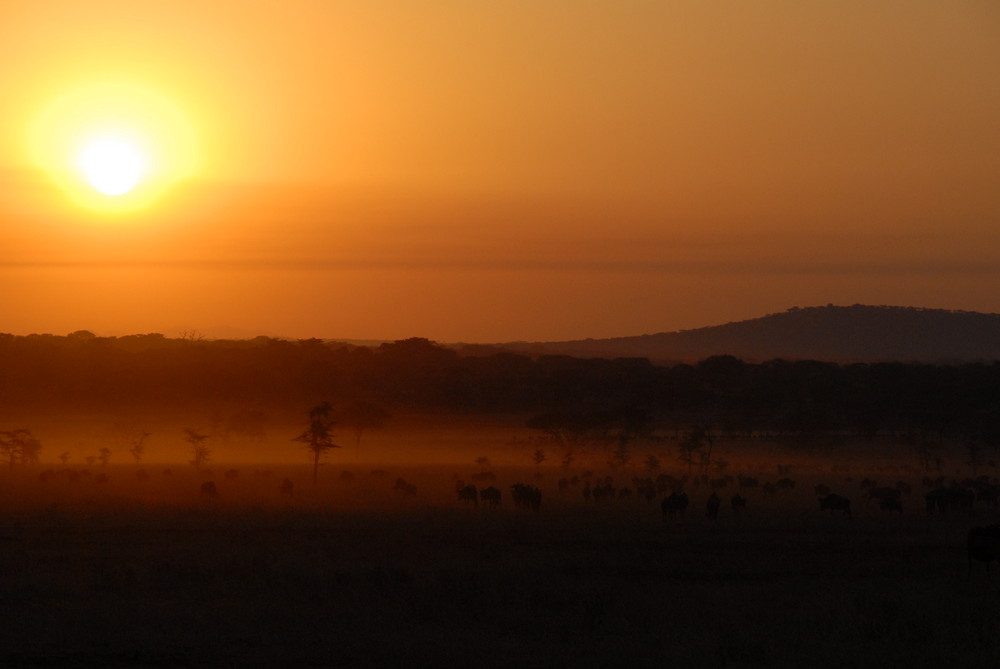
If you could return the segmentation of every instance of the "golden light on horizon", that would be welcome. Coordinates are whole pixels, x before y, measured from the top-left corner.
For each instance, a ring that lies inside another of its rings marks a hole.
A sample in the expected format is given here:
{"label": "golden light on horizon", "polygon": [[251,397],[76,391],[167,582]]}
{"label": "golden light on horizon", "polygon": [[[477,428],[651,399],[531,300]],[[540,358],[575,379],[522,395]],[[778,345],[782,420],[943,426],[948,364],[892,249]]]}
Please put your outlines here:
{"label": "golden light on horizon", "polygon": [[30,131],[28,152],[35,165],[64,190],[69,198],[79,206],[108,213],[131,211],[147,207],[178,183],[195,175],[199,162],[193,125],[173,102],[161,95],[141,86],[116,82],[81,85],[70,89],[41,112]]}

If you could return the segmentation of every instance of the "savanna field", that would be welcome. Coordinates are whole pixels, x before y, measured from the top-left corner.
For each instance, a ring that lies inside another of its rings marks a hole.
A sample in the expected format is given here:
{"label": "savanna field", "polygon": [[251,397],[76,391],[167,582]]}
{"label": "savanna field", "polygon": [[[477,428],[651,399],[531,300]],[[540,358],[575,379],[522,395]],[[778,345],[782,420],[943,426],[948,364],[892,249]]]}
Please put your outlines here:
{"label": "savanna field", "polygon": [[[221,453],[200,472],[186,462],[18,465],[2,475],[0,606],[4,608],[2,666],[204,667],[242,666],[559,667],[792,667],[995,666],[1000,657],[1000,570],[966,560],[965,537],[971,527],[995,522],[998,511],[987,503],[927,515],[923,495],[929,490],[910,447],[889,443],[843,443],[833,456],[792,444],[719,442],[714,455],[730,465],[702,479],[676,462],[676,441],[638,446],[630,462],[611,468],[599,451],[563,468],[555,451],[536,466],[531,455],[545,444],[514,428],[473,431],[465,420],[459,428],[425,429],[417,438],[389,430],[369,436],[358,449],[333,449],[313,485],[308,456],[285,442],[276,445],[293,456],[284,463],[226,463]],[[816,485],[852,499],[852,516],[820,509]],[[501,490],[499,507],[460,499],[457,490],[467,485]],[[511,487],[518,482],[540,489],[539,510],[515,506]],[[867,498],[871,485],[900,489],[901,513]],[[660,500],[680,485],[691,500],[686,511],[667,517]],[[440,450],[421,449],[428,462],[402,455],[431,433]],[[641,498],[635,478],[661,482],[652,501]],[[608,478],[616,493],[598,501],[584,494]],[[705,504],[714,489],[722,501],[717,518],[708,518]],[[662,455],[658,471],[643,467],[644,448]],[[957,465],[941,474],[945,481],[970,479]],[[746,509],[736,513],[729,501],[737,492],[747,500]],[[217,495],[203,493],[204,482],[214,482]]]}

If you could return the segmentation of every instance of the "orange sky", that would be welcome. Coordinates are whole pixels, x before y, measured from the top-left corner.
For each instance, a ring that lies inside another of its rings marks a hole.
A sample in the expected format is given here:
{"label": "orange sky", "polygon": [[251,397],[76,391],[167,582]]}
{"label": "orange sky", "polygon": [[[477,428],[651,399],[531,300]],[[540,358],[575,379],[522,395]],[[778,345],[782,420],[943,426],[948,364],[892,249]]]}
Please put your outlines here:
{"label": "orange sky", "polygon": [[[807,305],[867,303],[1000,311],[1000,6],[987,0],[938,0],[525,1],[189,2],[0,0],[0,331],[117,334],[236,328],[251,334],[386,339],[423,336],[440,341],[546,340],[631,335],[712,325]],[[57,152],[63,127],[73,128],[75,93],[111,83],[156,99],[137,112],[158,117],[159,153],[183,150],[183,163],[136,209],[110,212],[75,200],[38,151]]]}

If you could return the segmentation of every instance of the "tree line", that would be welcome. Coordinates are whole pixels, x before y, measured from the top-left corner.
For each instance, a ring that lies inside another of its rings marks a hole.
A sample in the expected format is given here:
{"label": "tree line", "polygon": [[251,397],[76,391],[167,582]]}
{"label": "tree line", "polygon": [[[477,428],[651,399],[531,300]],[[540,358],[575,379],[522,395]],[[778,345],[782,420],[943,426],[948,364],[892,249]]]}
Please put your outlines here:
{"label": "tree line", "polygon": [[84,331],[65,336],[0,334],[0,402],[7,412],[30,406],[49,405],[60,409],[125,408],[138,404],[171,406],[200,405],[217,401],[305,408],[326,400],[337,405],[362,402],[391,411],[409,410],[443,413],[516,413],[528,416],[529,425],[556,435],[636,434],[646,430],[672,428],[688,431],[699,425],[715,434],[736,437],[770,436],[803,439],[832,434],[905,436],[923,440],[955,439],[987,446],[1000,445],[1000,362],[944,365],[893,362],[844,364],[807,360],[772,360],[754,364],[729,356],[713,356],[695,364],[658,365],[641,358],[579,358],[561,355],[531,356],[483,346],[455,348],[416,338],[367,347],[311,339],[294,341],[262,337],[251,340],[174,339],[155,334],[101,338]]}

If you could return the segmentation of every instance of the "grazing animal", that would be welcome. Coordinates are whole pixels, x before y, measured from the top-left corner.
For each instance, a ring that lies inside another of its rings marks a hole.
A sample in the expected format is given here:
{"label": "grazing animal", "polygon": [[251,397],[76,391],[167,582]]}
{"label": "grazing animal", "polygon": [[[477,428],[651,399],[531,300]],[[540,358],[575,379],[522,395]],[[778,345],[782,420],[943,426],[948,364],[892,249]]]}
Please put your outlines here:
{"label": "grazing animal", "polygon": [[775,488],[781,490],[789,490],[795,488],[795,481],[790,478],[780,478],[775,484]]}
{"label": "grazing animal", "polygon": [[986,571],[989,575],[990,563],[995,560],[1000,561],[1000,523],[987,526],[973,527],[967,535],[967,544],[969,567],[969,573],[971,577],[973,560],[981,561],[986,563]]}
{"label": "grazing animal", "polygon": [[217,488],[214,481],[206,481],[201,484],[200,489],[200,494],[205,497],[214,499],[218,497],[218,493]]}
{"label": "grazing animal", "polygon": [[902,507],[901,500],[897,499],[880,499],[880,509],[886,511],[895,511],[902,515]]}
{"label": "grazing animal", "polygon": [[733,476],[725,476],[720,478],[710,479],[709,483],[710,487],[714,490],[720,490],[724,488],[730,484],[733,480]]}
{"label": "grazing animal", "polygon": [[851,504],[849,499],[834,493],[832,493],[819,500],[821,510],[839,511],[843,512],[845,516],[852,517],[851,508]]}
{"label": "grazing animal", "polygon": [[604,482],[596,484],[592,489],[592,495],[595,502],[598,503],[605,501],[614,499],[616,491],[613,485],[609,480],[605,480]]}
{"label": "grazing animal", "polygon": [[340,474],[340,481],[350,483],[355,481],[356,479],[355,475],[351,471],[347,470],[342,470]]}
{"label": "grazing animal", "polygon": [[879,500],[880,502],[888,500],[895,500],[897,501],[901,499],[901,491],[896,488],[884,487],[875,487],[869,489],[867,499],[868,503],[873,499]]}
{"label": "grazing animal", "polygon": [[936,488],[931,490],[924,495],[928,516],[937,511],[943,515],[958,509],[963,509],[971,513],[976,495],[974,491],[965,488],[953,481],[949,485]]}
{"label": "grazing animal", "polygon": [[711,519],[717,519],[721,500],[714,491],[707,500],[706,507],[707,516]]}
{"label": "grazing animal", "polygon": [[661,510],[664,516],[672,518],[677,514],[683,515],[689,504],[689,499],[686,493],[682,492],[675,492],[661,500]]}
{"label": "grazing animal", "polygon": [[393,490],[398,492],[405,496],[415,496],[417,493],[417,489],[415,485],[406,481],[406,480],[400,477],[396,479],[396,480],[393,486]]}
{"label": "grazing animal", "polygon": [[475,485],[470,484],[462,487],[457,491],[458,498],[460,502],[467,503],[471,502],[473,506],[478,506],[478,498],[479,491]]}
{"label": "grazing animal", "polygon": [[501,503],[501,492],[497,487],[491,486],[480,490],[480,500],[486,505],[493,507],[498,507]]}
{"label": "grazing animal", "polygon": [[511,487],[514,504],[516,508],[527,509],[537,512],[540,508],[542,498],[541,491],[537,488],[528,484],[516,483]]}
{"label": "grazing animal", "polygon": [[732,509],[735,515],[739,515],[742,511],[746,509],[747,500],[738,493],[737,493],[732,496],[730,501]]}

